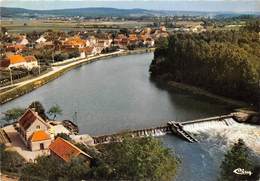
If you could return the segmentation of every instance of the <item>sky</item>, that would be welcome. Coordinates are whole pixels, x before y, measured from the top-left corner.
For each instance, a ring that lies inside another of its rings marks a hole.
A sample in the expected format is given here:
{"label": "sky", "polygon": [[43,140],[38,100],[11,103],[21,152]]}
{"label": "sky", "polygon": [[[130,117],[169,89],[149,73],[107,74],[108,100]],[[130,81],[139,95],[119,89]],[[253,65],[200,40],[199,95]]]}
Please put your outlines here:
{"label": "sky", "polygon": [[184,1],[178,0],[0,0],[0,7],[16,7],[21,8],[42,10],[51,9],[60,9],[75,8],[98,7],[107,7],[127,9],[138,8],[153,10],[159,10],[194,11],[221,11],[244,12],[251,12],[260,11],[260,0],[182,0]]}

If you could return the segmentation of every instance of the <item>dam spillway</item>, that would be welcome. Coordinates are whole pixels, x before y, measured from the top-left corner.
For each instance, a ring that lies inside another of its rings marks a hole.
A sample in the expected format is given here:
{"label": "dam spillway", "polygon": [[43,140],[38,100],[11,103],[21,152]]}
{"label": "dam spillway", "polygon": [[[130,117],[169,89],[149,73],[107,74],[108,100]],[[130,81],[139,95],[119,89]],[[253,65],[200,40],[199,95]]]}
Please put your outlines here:
{"label": "dam spillway", "polygon": [[167,124],[168,125],[151,128],[147,128],[135,130],[128,131],[123,133],[118,133],[99,136],[95,136],[93,137],[94,141],[94,144],[102,144],[121,141],[122,139],[125,135],[129,135],[133,137],[137,137],[160,136],[170,133],[172,133],[177,136],[182,138],[187,141],[193,143],[198,142],[198,141],[192,133],[199,131],[206,131],[210,129],[226,128],[227,127],[237,124],[239,124],[236,120],[233,114],[226,114],[228,115],[224,115],[212,117],[201,119],[194,120],[183,122],[168,121]]}
{"label": "dam spillway", "polygon": [[217,129],[226,128],[230,126],[232,126],[239,123],[235,121],[236,120],[232,117],[228,117],[224,118],[216,119],[200,121],[196,122],[185,123],[181,124],[183,125],[183,130],[187,131],[188,132],[195,133],[193,132],[206,131],[212,129]]}

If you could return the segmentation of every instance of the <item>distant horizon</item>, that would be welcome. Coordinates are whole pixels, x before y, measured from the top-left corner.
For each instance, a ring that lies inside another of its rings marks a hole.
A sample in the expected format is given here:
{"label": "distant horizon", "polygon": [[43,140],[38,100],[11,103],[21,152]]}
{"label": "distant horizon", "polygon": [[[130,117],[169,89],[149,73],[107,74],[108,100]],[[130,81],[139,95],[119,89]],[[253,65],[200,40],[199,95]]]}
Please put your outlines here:
{"label": "distant horizon", "polygon": [[180,12],[203,12],[208,13],[212,12],[223,13],[229,13],[240,14],[249,12],[254,13],[260,13],[260,10],[251,11],[253,10],[247,11],[248,10],[240,11],[231,11],[233,10],[227,11],[210,11],[204,10],[206,11],[200,10],[163,10],[157,9],[159,10],[154,9],[136,8],[124,8],[106,7],[84,7],[68,8],[64,8],[46,9],[35,9],[20,7],[16,7],[0,6],[0,8],[17,8],[36,11],[46,11],[51,10],[49,11],[56,10],[60,10],[77,9],[84,9],[91,8],[96,9],[94,8],[114,9],[132,10],[136,9],[152,11],[170,11],[175,12],[173,11]]}
{"label": "distant horizon", "polygon": [[67,9],[90,8],[105,8],[128,9],[140,9],[162,11],[186,11],[209,12],[231,12],[235,13],[252,12],[260,12],[260,1],[254,0],[248,0],[250,1],[242,0],[235,0],[231,1],[225,0],[187,0],[183,1],[175,0],[157,0],[159,1],[151,0],[111,0],[91,0],[87,1],[77,0],[55,0],[57,1],[49,0],[42,0],[44,1],[36,0],[0,0],[0,7],[17,8],[22,8],[32,10],[46,10]]}

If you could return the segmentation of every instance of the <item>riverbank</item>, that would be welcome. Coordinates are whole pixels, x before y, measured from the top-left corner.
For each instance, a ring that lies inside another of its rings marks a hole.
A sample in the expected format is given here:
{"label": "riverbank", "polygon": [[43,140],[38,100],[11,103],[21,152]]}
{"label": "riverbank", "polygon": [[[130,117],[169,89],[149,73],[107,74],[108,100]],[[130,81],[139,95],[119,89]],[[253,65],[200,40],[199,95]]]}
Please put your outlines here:
{"label": "riverbank", "polygon": [[122,56],[134,54],[144,53],[148,52],[152,52],[154,51],[153,47],[148,49],[140,49],[128,51],[125,51],[121,50],[116,52],[94,56],[89,58],[85,58],[65,65],[59,66],[55,66],[52,71],[39,77],[37,77],[33,79],[22,82],[21,82],[14,87],[5,91],[0,93],[0,105],[1,105],[15,99],[32,91],[36,89],[61,76],[70,70],[74,69],[75,68],[84,64],[93,62],[107,58]]}
{"label": "riverbank", "polygon": [[196,95],[210,98],[218,102],[224,103],[228,104],[232,106],[239,107],[240,110],[250,110],[254,109],[247,103],[242,101],[236,100],[226,97],[214,94],[201,88],[186,84],[173,81],[166,81],[162,78],[153,78],[156,82],[164,86],[166,85],[167,89],[171,90],[170,91],[174,90],[183,91]]}
{"label": "riverbank", "polygon": [[220,101],[234,106],[238,106],[242,108],[247,107],[249,107],[250,106],[246,103],[245,102],[236,100],[222,96],[217,95],[209,92],[203,89],[193,86],[181,83],[180,83],[173,81],[168,81],[167,84],[170,88],[176,88],[180,90],[186,91],[191,93],[194,94],[201,96],[205,96],[213,99],[217,101]]}

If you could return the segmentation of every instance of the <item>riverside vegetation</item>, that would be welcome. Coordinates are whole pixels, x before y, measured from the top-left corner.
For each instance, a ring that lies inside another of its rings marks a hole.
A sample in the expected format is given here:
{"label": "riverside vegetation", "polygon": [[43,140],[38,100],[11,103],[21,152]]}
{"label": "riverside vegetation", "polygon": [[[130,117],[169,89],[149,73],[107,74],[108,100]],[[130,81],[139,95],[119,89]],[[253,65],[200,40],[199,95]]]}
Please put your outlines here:
{"label": "riverside vegetation", "polygon": [[191,34],[184,33],[180,33],[172,35],[167,39],[160,39],[157,43],[157,47],[154,54],[154,59],[151,64],[150,68],[151,76],[157,79],[182,83],[199,87],[220,95],[256,104],[259,102],[260,58],[260,42],[259,29],[260,20],[249,23],[238,31],[223,31],[195,33]]}

